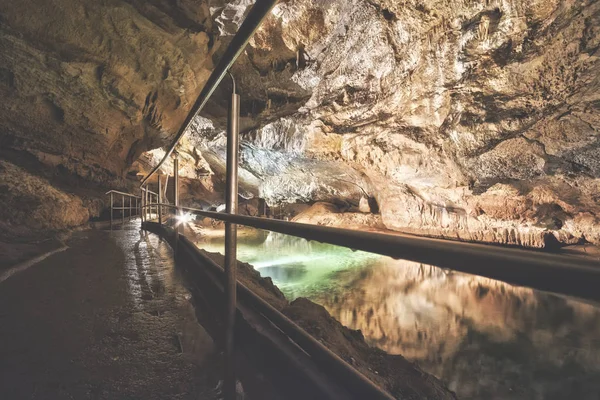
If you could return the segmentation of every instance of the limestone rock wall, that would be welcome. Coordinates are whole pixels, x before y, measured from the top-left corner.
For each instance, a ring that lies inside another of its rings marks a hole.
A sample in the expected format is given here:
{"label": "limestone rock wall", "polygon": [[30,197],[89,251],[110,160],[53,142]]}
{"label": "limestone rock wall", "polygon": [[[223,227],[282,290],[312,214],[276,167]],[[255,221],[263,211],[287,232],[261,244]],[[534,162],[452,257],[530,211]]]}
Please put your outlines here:
{"label": "limestone rock wall", "polygon": [[[215,31],[207,2],[186,0],[176,2],[127,0],[93,1],[50,0],[46,1],[25,0],[19,1],[1,0],[0,5],[0,135],[0,157],[18,164],[33,157],[40,165],[40,176],[49,170],[56,175],[82,178],[97,185],[99,194],[109,188],[132,189],[135,184],[135,171],[130,170],[133,163],[144,151],[164,145],[177,130],[211,70]],[[40,219],[39,228],[46,227]]]}
{"label": "limestone rock wall", "polygon": [[47,180],[31,174],[25,170],[8,162],[0,160],[0,231],[0,241],[7,240],[17,237],[26,237],[40,230],[51,231],[71,228],[87,222],[90,213],[81,198],[56,188]]}
{"label": "limestone rock wall", "polygon": [[[244,158],[248,171],[256,171],[285,154],[293,164],[315,163],[314,174],[331,176],[341,167],[350,178],[355,170],[359,189],[350,201],[358,201],[362,190],[377,200],[385,227],[395,230],[472,240],[541,246],[557,240],[568,243],[584,240],[600,243],[598,195],[600,155],[600,61],[600,3],[596,1],[551,0],[419,1],[354,0],[348,1],[291,0],[277,5],[270,21],[261,28],[237,66],[245,127],[243,136],[252,153]],[[303,171],[286,170],[286,180],[258,173],[260,194],[279,201],[324,200],[318,191],[307,197],[297,192],[314,184],[314,176]],[[295,193],[287,189],[287,180],[294,180]],[[321,188],[337,186],[321,178]],[[222,130],[223,120],[212,118]],[[211,137],[200,130],[200,137]]]}
{"label": "limestone rock wall", "polygon": [[[269,203],[329,201],[350,209],[368,198],[376,202],[382,223],[389,229],[465,239],[539,246],[557,240],[569,243],[586,240],[599,244],[598,203],[600,164],[600,124],[599,1],[590,0],[425,0],[333,0],[292,0],[279,3],[233,68],[242,98],[242,196],[247,199],[262,197]],[[246,14],[251,1],[143,1],[0,0],[0,157],[22,168],[22,156],[38,163],[38,173],[27,166],[27,172],[46,177],[47,170],[57,175],[78,177],[102,187],[135,188],[135,175],[150,165],[152,155],[145,151],[159,152],[176,131],[224,47]],[[223,84],[181,147],[188,160],[189,191],[216,205],[222,196],[225,113],[228,84]]]}

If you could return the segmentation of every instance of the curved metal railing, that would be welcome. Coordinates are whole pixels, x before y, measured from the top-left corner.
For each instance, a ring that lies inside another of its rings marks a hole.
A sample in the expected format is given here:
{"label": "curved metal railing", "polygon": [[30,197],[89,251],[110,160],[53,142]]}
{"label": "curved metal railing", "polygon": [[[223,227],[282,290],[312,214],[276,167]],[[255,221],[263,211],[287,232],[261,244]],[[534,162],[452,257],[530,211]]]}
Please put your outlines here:
{"label": "curved metal railing", "polygon": [[[178,207],[181,210],[222,221],[285,234],[321,242],[374,253],[398,259],[404,259],[498,280],[512,284],[593,301],[600,302],[600,262],[579,258],[537,251],[413,236],[359,231],[293,222],[207,211],[186,207]],[[177,207],[168,204],[147,204],[151,206]]]}
{"label": "curved metal railing", "polygon": [[[598,302],[600,298],[600,263],[576,258],[525,250],[412,236],[365,232],[237,215],[235,205],[230,213],[213,212],[179,206],[178,159],[174,163],[174,204],[168,204],[164,202],[160,179],[158,181],[158,193],[150,192],[147,186],[152,178],[174,151],[176,146],[187,131],[196,115],[201,111],[271,9],[278,0],[257,0],[216,66],[162,159],[141,181],[142,195],[142,221],[157,218],[160,224],[163,219],[162,207],[176,210],[175,214],[181,216],[182,210],[225,222],[234,228],[236,224],[272,231],[321,242],[437,266],[499,280],[513,284]],[[321,358],[324,365],[335,366],[347,376],[354,376],[359,384],[379,395],[372,398],[389,398],[388,394],[378,388],[352,367],[336,356],[326,353],[329,351],[303,330],[297,331],[297,326],[274,311],[263,301],[257,301],[250,291],[249,297],[262,312],[278,323],[295,340],[303,343]],[[232,129],[228,128],[228,149],[227,186],[230,191],[237,186],[237,164],[230,169],[229,164],[238,162],[229,158],[229,147],[237,147],[237,125]],[[235,398],[235,379],[226,376],[226,397]],[[232,245],[226,245],[226,253],[235,255],[235,239]],[[229,114],[230,122],[237,109],[233,107],[234,112]],[[234,278],[228,278],[228,283],[237,282]],[[111,195],[125,193],[110,191]],[[244,294],[247,289],[240,285]]]}
{"label": "curved metal railing", "polygon": [[197,99],[169,147],[166,153],[159,163],[145,176],[141,182],[141,187],[153,176],[170,156],[173,152],[176,146],[184,135],[195,117],[204,107],[215,90],[244,49],[250,39],[263,21],[277,2],[277,0],[257,0],[225,51],[219,62],[211,74]]}
{"label": "curved metal railing", "polygon": [[[337,384],[349,389],[353,399],[388,400],[394,400],[393,396],[373,382],[293,321],[242,283],[237,282],[237,291],[244,305],[252,307],[288,338],[314,361],[330,379],[337,380]],[[179,238],[179,244],[174,247],[179,249],[184,242],[188,247],[193,247],[196,251],[201,260],[202,265],[224,277],[225,273],[224,266],[217,264],[214,260],[199,252],[197,247],[189,240],[175,231]],[[158,223],[153,223],[158,227]]]}
{"label": "curved metal railing", "polygon": [[[412,236],[367,232],[217,212],[162,203],[148,203],[143,208],[172,208],[174,218],[181,219],[182,211],[225,222],[265,230],[396,258],[415,261],[498,280],[513,284],[596,302],[600,302],[600,262],[536,251]],[[334,353],[291,320],[238,281],[238,291],[244,303],[253,307],[306,352],[313,359],[340,382],[345,382],[359,398],[392,399],[390,395]],[[224,275],[223,267],[205,256],[202,263]],[[164,225],[165,221],[158,219],[157,224]],[[181,237],[176,229],[174,235]]]}

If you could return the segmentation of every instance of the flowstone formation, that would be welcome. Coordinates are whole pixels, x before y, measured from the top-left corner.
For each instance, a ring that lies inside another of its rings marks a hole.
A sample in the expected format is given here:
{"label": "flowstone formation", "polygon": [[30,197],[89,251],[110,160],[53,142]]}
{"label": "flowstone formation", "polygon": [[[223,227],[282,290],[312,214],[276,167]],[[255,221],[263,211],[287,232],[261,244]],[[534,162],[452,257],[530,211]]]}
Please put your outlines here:
{"label": "flowstone formation", "polygon": [[[599,243],[600,109],[600,1],[527,0],[449,1],[322,1],[294,0],[279,3],[234,68],[242,98],[243,176],[247,197],[260,196],[270,204],[289,202],[339,201],[354,211],[369,198],[375,206],[361,210],[379,212],[384,226],[391,230],[471,240],[537,246],[584,241]],[[214,102],[193,128],[188,143],[209,166],[210,174],[218,175],[223,161],[224,103]]]}

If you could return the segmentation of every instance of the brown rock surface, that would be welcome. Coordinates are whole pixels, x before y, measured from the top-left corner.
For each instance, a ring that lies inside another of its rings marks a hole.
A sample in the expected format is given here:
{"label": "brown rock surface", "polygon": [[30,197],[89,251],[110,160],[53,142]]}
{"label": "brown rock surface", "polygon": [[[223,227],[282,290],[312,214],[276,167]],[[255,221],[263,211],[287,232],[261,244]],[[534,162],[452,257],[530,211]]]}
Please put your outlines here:
{"label": "brown rock surface", "polygon": [[332,351],[359,370],[363,374],[387,390],[395,397],[399,399],[456,399],[455,395],[447,390],[441,381],[423,371],[416,365],[397,355],[390,355],[376,348],[367,345],[360,330],[351,330],[341,324],[329,314],[325,308],[304,298],[298,298],[282,311],[289,317]]}
{"label": "brown rock surface", "polygon": [[[160,1],[66,1],[4,1],[0,2],[0,146],[1,152],[16,151],[36,158],[44,167],[65,175],[74,175],[99,184],[104,191],[126,175],[133,162],[146,150],[160,146],[177,130],[211,69],[212,23],[206,2],[184,1],[173,4]],[[56,221],[50,218],[36,220],[38,229],[57,228],[84,220],[75,214],[72,221]],[[32,229],[31,221],[45,212],[32,212],[26,223]],[[126,188],[129,184],[122,182],[117,188]],[[14,220],[21,210],[15,210]]]}
{"label": "brown rock surface", "polygon": [[[376,199],[384,226],[395,230],[466,239],[539,246],[551,235],[561,242],[600,241],[598,214],[600,65],[598,61],[600,9],[598,1],[511,1],[465,2],[364,0],[317,2],[310,0],[281,1],[234,67],[242,100],[243,135],[241,193],[245,199],[262,197],[270,204],[323,201],[358,206],[362,197]],[[50,169],[112,187],[128,188],[134,181],[114,183],[145,167],[143,161],[130,168],[143,152],[163,146],[174,134],[211,69],[213,53],[217,57],[243,18],[250,2],[176,2],[126,0],[85,2],[27,0],[19,2],[0,1],[0,145],[3,151],[26,153]],[[199,118],[182,147],[189,159],[185,194],[202,198],[201,204],[218,205],[222,196],[223,180],[225,84],[206,109],[207,118]]]}
{"label": "brown rock surface", "polygon": [[71,228],[87,222],[90,214],[80,198],[55,188],[46,180],[30,174],[26,171],[10,163],[0,160],[0,229],[3,233],[1,237],[13,236],[25,236],[38,230],[51,231]]}
{"label": "brown rock surface", "polygon": [[342,212],[333,204],[322,202],[318,202],[296,216],[291,220],[294,222],[305,223],[309,224],[331,226],[348,229],[369,230],[375,230],[385,228],[379,215],[359,212]]}
{"label": "brown rock surface", "polygon": [[[365,194],[376,198],[384,225],[397,231],[542,247],[550,235],[562,242],[590,241],[600,244],[598,213],[600,102],[600,4],[596,1],[489,1],[485,2],[445,1],[329,1],[296,0],[280,3],[273,12],[274,18],[257,33],[245,58],[235,67],[242,78],[239,85],[245,101],[241,113],[251,122],[246,124],[244,136],[250,156],[244,158],[245,169],[257,179],[258,195],[273,203],[284,201],[332,201],[322,194],[328,192],[356,206]],[[264,173],[260,166],[278,162],[283,154],[301,168]],[[192,135],[205,142],[218,136],[223,121],[210,128],[193,129]],[[340,182],[326,178],[342,176],[357,185],[353,194],[340,190]]]}
{"label": "brown rock surface", "polygon": [[[292,0],[280,2],[233,69],[242,95],[242,161],[240,193],[250,214],[255,213],[258,196],[272,206],[284,203],[317,203],[298,217],[296,221],[362,229],[383,227],[398,231],[471,240],[535,246],[586,241],[600,244],[600,2],[593,0],[510,0],[469,1],[411,0]],[[7,239],[72,228],[101,213],[103,192],[111,188],[133,190],[136,172],[145,172],[165,151],[159,148],[172,138],[211,70],[213,55],[218,57],[232,32],[236,30],[250,1],[76,0],[0,0],[0,227]],[[225,90],[223,86],[181,145],[183,197],[191,205],[219,205],[223,194]],[[358,334],[343,327],[316,306],[299,300],[286,308],[303,326],[374,377],[365,367],[388,357],[367,347]],[[393,373],[383,367],[378,370],[391,391],[402,396],[449,397],[437,380],[430,386],[396,386],[384,377]],[[401,358],[393,358],[411,376],[422,374]],[[379,214],[365,213],[364,198],[374,199]],[[322,323],[313,325],[302,318],[308,315]],[[285,304],[279,295],[274,295],[282,308]],[[246,267],[249,279],[257,275]],[[349,349],[356,344],[358,358]]]}

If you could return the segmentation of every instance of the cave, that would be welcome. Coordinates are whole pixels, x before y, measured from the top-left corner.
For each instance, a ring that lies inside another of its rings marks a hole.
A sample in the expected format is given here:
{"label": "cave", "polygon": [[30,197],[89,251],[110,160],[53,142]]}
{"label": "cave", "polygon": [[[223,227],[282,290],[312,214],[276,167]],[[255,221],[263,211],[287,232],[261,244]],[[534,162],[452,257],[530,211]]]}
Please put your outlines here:
{"label": "cave", "polygon": [[[352,371],[393,398],[465,399],[596,398],[600,395],[600,298],[592,290],[600,274],[600,0],[349,0],[345,1],[159,0],[0,0],[0,376],[0,398],[221,398],[225,322],[215,322],[224,298],[186,265],[198,261],[237,269],[239,282],[325,346]],[[303,387],[271,366],[279,356],[254,367],[259,341],[239,340],[248,353],[238,364],[239,394],[251,399],[291,398],[278,386]],[[230,167],[232,90],[240,96],[235,126],[239,147],[233,202]],[[266,11],[205,98],[205,92],[260,6]],[[281,228],[275,231],[212,217],[230,213],[251,222]],[[237,254],[223,258],[232,240],[223,232],[234,232]],[[193,244],[201,253],[178,259]],[[487,265],[484,250],[498,255]],[[155,366],[143,380],[143,365]],[[293,395],[320,398],[308,390]]]}

